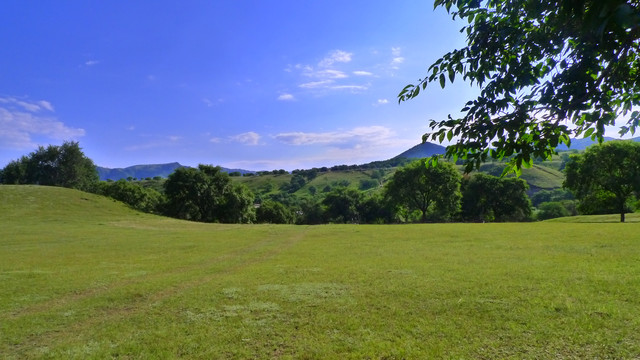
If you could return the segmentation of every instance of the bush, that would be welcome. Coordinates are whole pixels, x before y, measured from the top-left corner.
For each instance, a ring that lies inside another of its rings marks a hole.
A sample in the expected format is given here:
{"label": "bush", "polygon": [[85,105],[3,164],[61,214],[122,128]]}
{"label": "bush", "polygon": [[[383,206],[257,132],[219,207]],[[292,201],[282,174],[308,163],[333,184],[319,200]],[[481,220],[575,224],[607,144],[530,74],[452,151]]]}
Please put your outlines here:
{"label": "bush", "polygon": [[571,215],[568,209],[560,202],[545,202],[539,205],[539,210],[536,216],[537,220],[545,220],[549,219],[569,216]]}

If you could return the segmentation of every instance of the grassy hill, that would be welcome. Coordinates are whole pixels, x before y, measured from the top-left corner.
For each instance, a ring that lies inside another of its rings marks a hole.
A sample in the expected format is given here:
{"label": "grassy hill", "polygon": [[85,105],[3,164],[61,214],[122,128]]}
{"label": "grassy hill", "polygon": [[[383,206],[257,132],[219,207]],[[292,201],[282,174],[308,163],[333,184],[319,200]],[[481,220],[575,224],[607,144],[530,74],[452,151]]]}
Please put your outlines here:
{"label": "grassy hill", "polygon": [[[320,172],[316,177],[294,192],[298,196],[309,196],[311,187],[315,188],[318,194],[328,189],[341,185],[368,191],[378,191],[384,183],[391,178],[393,174],[398,168],[388,168],[385,169],[349,170]],[[531,193],[543,189],[547,190],[561,188],[564,180],[564,174],[552,167],[535,164],[529,169],[523,169],[522,177],[530,186]],[[293,174],[281,174],[277,175],[269,174],[260,176],[240,177],[232,177],[236,181],[242,182],[255,193],[266,195],[278,193],[280,188],[291,181]],[[500,176],[505,165],[498,163],[488,163],[481,166],[480,171],[496,176]],[[372,184],[377,181],[377,185]]]}
{"label": "grassy hill", "polygon": [[32,186],[0,186],[0,359],[48,358],[53,359],[122,358],[326,359],[511,358],[637,358],[640,354],[640,321],[637,315],[640,302],[638,223],[594,223],[444,224],[393,226],[336,225],[318,226],[233,225],[192,223],[137,213],[111,200],[73,190]]}

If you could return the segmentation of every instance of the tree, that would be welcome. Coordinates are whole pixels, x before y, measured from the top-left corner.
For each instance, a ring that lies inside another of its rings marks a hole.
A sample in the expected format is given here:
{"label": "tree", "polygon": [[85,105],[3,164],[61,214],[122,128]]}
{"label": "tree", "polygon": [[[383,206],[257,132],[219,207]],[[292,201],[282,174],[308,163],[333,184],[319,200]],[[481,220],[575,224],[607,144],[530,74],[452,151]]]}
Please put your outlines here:
{"label": "tree", "polygon": [[583,154],[571,156],[571,160],[566,164],[566,179],[563,185],[573,192],[574,196],[581,201],[581,208],[585,208],[582,203],[600,199],[601,203],[609,201],[620,215],[620,221],[624,222],[627,209],[627,202],[633,198],[634,194],[640,193],[640,143],[629,141],[612,141],[599,145],[594,145],[587,148]]}
{"label": "tree", "polygon": [[421,159],[413,162],[395,172],[391,180],[387,182],[385,190],[387,198],[396,206],[405,206],[412,210],[419,210],[421,214],[421,221],[425,222],[430,218],[434,220],[446,220],[452,218],[459,209],[460,205],[460,185],[461,175],[453,165],[447,162],[440,162],[433,166],[426,166],[426,159]]}
{"label": "tree", "polygon": [[363,193],[353,188],[337,187],[327,194],[322,202],[325,207],[325,215],[329,220],[330,222],[339,223],[360,223],[360,205],[363,199]]}
{"label": "tree", "polygon": [[457,76],[480,87],[481,93],[476,99],[466,102],[458,119],[450,116],[447,120],[431,121],[432,132],[424,134],[423,141],[457,138],[457,142],[447,147],[446,156],[463,159],[467,172],[490,158],[499,159],[508,158],[511,169],[519,172],[522,166],[529,166],[534,158],[549,159],[559,143],[570,144],[570,137],[589,136],[602,142],[606,125],[614,125],[619,115],[629,115],[628,122],[620,128],[620,133],[634,132],[640,122],[640,25],[640,0],[490,0],[434,0],[435,7],[442,6],[455,18],[466,20],[467,46],[447,53],[431,65],[425,78],[406,86],[398,95],[399,102],[414,98],[430,83],[437,82],[444,88],[448,80],[452,83]]}
{"label": "tree", "polygon": [[495,221],[499,222],[510,221],[524,221],[529,219],[531,215],[531,203],[526,193],[528,186],[524,180],[517,178],[497,177],[481,173],[477,173],[470,177],[466,177],[462,182],[462,208],[461,215],[463,220],[468,221],[488,222]]}
{"label": "tree", "polygon": [[164,185],[165,193],[167,200],[167,214],[174,217],[189,220],[205,222],[250,222],[253,218],[253,194],[241,184],[232,184],[230,177],[219,168],[208,165],[200,165],[196,168],[178,168],[169,176]]}
{"label": "tree", "polygon": [[536,216],[537,220],[544,220],[556,218],[569,216],[571,215],[569,211],[561,202],[554,201],[552,202],[545,202],[540,205],[539,211]]}
{"label": "tree", "polygon": [[262,203],[256,210],[256,221],[259,223],[284,224],[288,224],[293,223],[294,217],[290,210],[285,206],[278,202],[267,200]]}
{"label": "tree", "polygon": [[92,160],[86,157],[77,142],[65,142],[60,146],[50,145],[46,147],[39,146],[37,150],[10,163],[2,170],[0,178],[1,182],[7,184],[32,184],[67,187],[87,191],[93,191],[99,179],[96,167]]}
{"label": "tree", "polygon": [[102,182],[98,192],[101,194],[122,202],[138,210],[150,213],[154,213],[158,211],[160,206],[162,203],[162,195],[156,190],[149,188],[144,188],[139,184],[121,179],[114,182]]}

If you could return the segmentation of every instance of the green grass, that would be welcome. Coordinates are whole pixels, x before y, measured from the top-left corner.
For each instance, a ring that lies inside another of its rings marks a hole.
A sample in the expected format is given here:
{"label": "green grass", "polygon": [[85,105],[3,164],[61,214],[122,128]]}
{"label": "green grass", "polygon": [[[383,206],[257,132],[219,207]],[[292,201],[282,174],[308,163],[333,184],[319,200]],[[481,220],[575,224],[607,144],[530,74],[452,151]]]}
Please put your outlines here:
{"label": "green grass", "polygon": [[638,358],[640,354],[640,276],[640,225],[612,223],[447,224],[392,226],[337,225],[325,226],[228,225],[192,223],[137,213],[104,198],[66,189],[0,185],[0,358],[12,359],[35,358],[83,359],[96,358],[308,359],[539,358]]}

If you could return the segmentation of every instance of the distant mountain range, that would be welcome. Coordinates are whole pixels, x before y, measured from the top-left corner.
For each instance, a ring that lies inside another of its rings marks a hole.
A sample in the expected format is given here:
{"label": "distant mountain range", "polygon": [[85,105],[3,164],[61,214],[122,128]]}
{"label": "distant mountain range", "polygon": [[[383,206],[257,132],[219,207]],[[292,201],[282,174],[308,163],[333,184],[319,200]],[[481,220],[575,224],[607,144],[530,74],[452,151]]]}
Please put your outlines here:
{"label": "distant mountain range", "polygon": [[[157,176],[165,178],[167,177],[178,168],[187,167],[177,162],[172,162],[174,163],[142,165],[137,165],[124,168],[108,168],[97,166],[97,168],[100,180],[106,181],[107,180],[112,180],[116,181],[121,179],[134,178],[139,179],[152,178]],[[230,169],[222,167],[222,171],[229,173],[232,172],[249,173],[253,173],[253,171],[238,169]]]}
{"label": "distant mountain range", "polygon": [[[97,167],[100,180],[113,180],[126,179],[130,177],[138,179],[152,178],[158,176],[165,178],[178,168],[185,167],[177,162],[172,163],[145,165],[137,165],[124,168],[111,168]],[[411,159],[428,157],[445,153],[446,147],[429,142],[425,142],[414,146],[391,159],[398,159],[402,158]],[[572,139],[571,144],[571,150],[584,150],[589,146],[598,142],[585,137],[584,139]],[[229,173],[231,172],[250,173],[255,173],[255,171],[240,169],[230,169],[222,167],[222,171]],[[560,151],[570,150],[563,143],[556,149]],[[617,140],[610,137],[604,137],[605,141]],[[640,136],[630,140],[640,142]]]}

